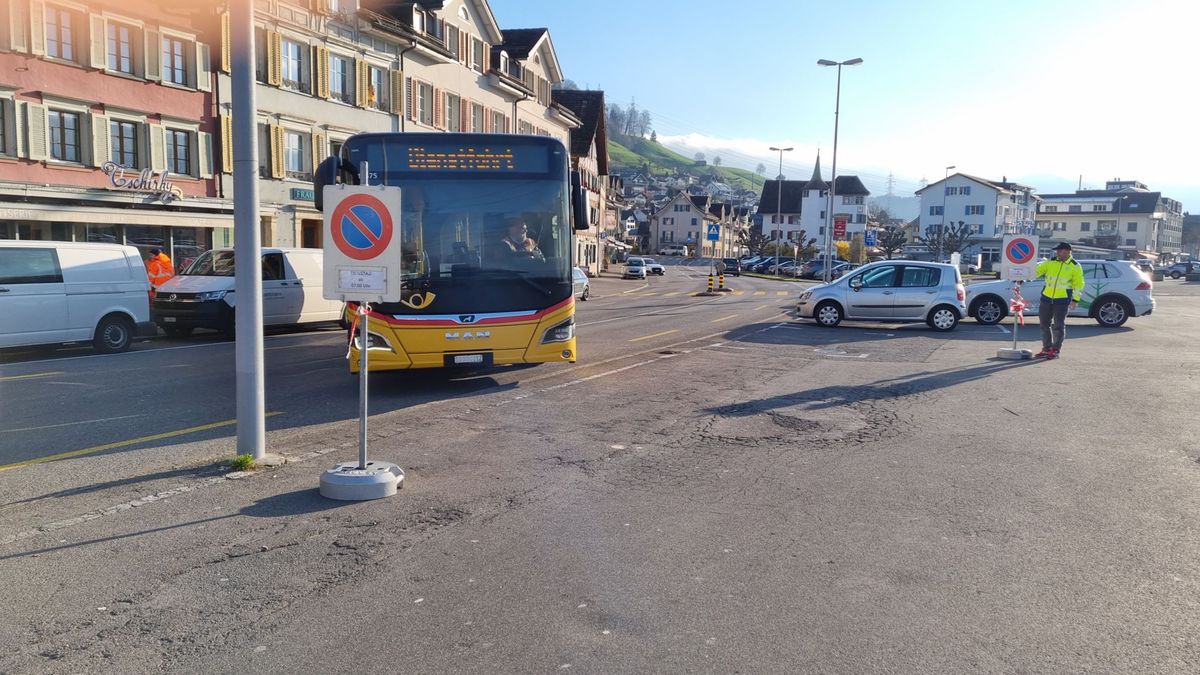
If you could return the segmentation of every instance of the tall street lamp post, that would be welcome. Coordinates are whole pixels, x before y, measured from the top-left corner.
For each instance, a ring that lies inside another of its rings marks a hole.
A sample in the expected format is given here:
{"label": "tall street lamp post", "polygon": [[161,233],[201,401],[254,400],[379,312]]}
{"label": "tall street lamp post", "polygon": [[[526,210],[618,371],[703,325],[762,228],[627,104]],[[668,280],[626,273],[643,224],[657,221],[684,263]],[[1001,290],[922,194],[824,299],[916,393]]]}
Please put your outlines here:
{"label": "tall street lamp post", "polygon": [[836,172],[838,133],[838,126],[840,111],[840,82],[842,66],[851,66],[863,63],[863,58],[856,58],[840,62],[824,59],[818,60],[817,64],[821,66],[837,66],[837,85],[835,99],[835,127],[828,207],[826,217],[823,274],[823,279],[827,284],[831,278],[832,256],[832,222],[837,173]]}
{"label": "tall street lamp post", "polygon": [[936,262],[940,262],[943,258],[945,228],[946,216],[945,212],[946,206],[946,198],[948,194],[948,172],[956,168],[955,164],[945,167],[943,186],[943,201],[942,206],[941,221],[939,225],[938,248]]}
{"label": "tall street lamp post", "polygon": [[[777,151],[779,154],[779,171],[777,175],[777,204],[776,219],[781,226],[782,219],[781,214],[781,199],[783,186],[782,161],[783,152],[792,151],[793,147],[782,148],[770,147],[770,151]],[[775,265],[775,273],[778,274],[779,256],[779,244],[775,235],[775,223],[773,223],[773,228],[772,241],[774,245]]]}

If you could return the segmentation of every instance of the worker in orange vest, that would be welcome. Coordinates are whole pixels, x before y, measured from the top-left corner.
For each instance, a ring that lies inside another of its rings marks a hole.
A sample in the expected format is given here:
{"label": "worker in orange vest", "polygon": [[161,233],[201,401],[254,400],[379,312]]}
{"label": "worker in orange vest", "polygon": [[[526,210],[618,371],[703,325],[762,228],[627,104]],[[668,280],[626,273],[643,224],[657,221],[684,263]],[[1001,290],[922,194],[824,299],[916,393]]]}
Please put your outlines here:
{"label": "worker in orange vest", "polygon": [[152,288],[156,289],[168,280],[174,276],[173,265],[171,259],[158,247],[150,249],[150,257],[146,262],[148,278]]}

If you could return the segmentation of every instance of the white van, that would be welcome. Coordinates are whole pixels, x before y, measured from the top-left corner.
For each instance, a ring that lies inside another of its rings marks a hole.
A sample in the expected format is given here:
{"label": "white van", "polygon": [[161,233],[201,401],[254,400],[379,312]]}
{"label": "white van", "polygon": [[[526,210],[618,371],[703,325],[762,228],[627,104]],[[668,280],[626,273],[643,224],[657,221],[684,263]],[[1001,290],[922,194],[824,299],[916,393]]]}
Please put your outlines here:
{"label": "white van", "polygon": [[[186,337],[196,328],[207,328],[225,332],[228,336],[233,337],[236,301],[235,290],[235,260],[233,248],[207,250],[178,275],[161,285],[156,292],[151,308],[152,320],[170,337]],[[263,317],[265,326],[342,320],[343,302],[323,298],[323,250],[317,249],[262,248]]]}
{"label": "white van", "polygon": [[663,256],[688,256],[689,252],[686,245],[678,244],[664,244],[657,253]]}
{"label": "white van", "polygon": [[135,337],[154,336],[157,332],[150,319],[149,302],[150,287],[144,263],[135,247],[103,243],[0,240],[0,347],[10,347],[88,341],[102,354],[127,351]]}

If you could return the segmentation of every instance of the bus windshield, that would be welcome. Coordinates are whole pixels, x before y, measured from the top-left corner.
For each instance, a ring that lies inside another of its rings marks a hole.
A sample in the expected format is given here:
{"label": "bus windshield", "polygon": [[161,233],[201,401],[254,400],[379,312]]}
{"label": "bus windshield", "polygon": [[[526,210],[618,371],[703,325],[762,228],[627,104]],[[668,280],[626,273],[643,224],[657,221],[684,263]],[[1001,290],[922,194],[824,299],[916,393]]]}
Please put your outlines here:
{"label": "bus windshield", "polygon": [[571,297],[569,195],[565,174],[565,158],[551,156],[552,147],[536,139],[508,140],[510,144],[529,143],[541,153],[513,172],[481,169],[421,170],[408,163],[412,142],[388,135],[367,135],[349,140],[343,153],[353,167],[367,160],[372,183],[381,182],[402,188],[400,216],[402,287],[405,298],[434,298],[430,301],[375,304],[376,311],[397,315],[429,315],[506,312],[544,308]]}

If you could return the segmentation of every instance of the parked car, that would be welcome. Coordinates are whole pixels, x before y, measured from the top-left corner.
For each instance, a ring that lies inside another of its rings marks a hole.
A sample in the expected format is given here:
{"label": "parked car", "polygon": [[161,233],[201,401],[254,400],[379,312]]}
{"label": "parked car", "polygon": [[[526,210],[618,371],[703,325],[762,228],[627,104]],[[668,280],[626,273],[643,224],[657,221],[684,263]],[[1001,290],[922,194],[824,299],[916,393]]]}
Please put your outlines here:
{"label": "parked car", "polygon": [[[979,266],[974,263],[964,262],[963,261],[962,266],[968,274],[975,274],[979,273]],[[951,264],[949,259],[947,259],[942,261],[942,264]]]}
{"label": "parked car", "polygon": [[676,244],[665,244],[658,250],[658,254],[664,256],[688,256],[689,252],[686,245]]}
{"label": "parked car", "polygon": [[573,294],[580,300],[585,301],[589,299],[590,295],[590,281],[585,272],[580,267],[572,267]]}
{"label": "parked car", "polygon": [[1173,279],[1178,279],[1186,275],[1195,271],[1200,270],[1200,266],[1191,261],[1184,261],[1175,263],[1160,269],[1165,276],[1169,276]]}
{"label": "parked car", "polygon": [[[235,329],[235,253],[231,247],[204,252],[187,268],[158,288],[151,306],[151,317],[169,336],[186,337],[196,328],[206,328],[221,331],[232,337]],[[261,260],[263,297],[262,304],[263,322],[265,326],[342,320],[344,305],[341,301],[324,299],[324,277],[323,252],[319,249],[283,248],[263,248]]]}
{"label": "parked car", "polygon": [[150,318],[150,287],[144,263],[136,247],[105,243],[2,240],[0,244],[0,347],[10,347],[90,341],[98,353],[126,352],[135,337],[154,336],[157,332]]}
{"label": "parked car", "polygon": [[[1122,326],[1130,317],[1149,315],[1157,305],[1152,296],[1152,283],[1148,275],[1140,270],[1131,261],[1080,260],[1084,275],[1085,286],[1077,307],[1067,316],[1092,318],[1105,328]],[[1008,315],[1013,281],[997,280],[967,285],[968,315],[986,326],[997,323]],[[1020,291],[1027,304],[1022,314],[1037,316],[1044,281],[1039,280],[1022,282]]]}
{"label": "parked car", "polygon": [[647,277],[647,269],[640,257],[631,257],[626,261],[624,270],[622,276],[623,279],[638,279],[645,280]]}
{"label": "parked car", "polygon": [[724,258],[720,260],[725,266],[724,274],[731,276],[740,276],[741,268],[741,261],[736,258]]}
{"label": "parked car", "polygon": [[860,264],[842,262],[833,266],[831,270],[831,279],[835,279],[839,278],[845,274],[860,267]]}
{"label": "parked car", "polygon": [[924,321],[936,331],[951,331],[966,314],[965,291],[959,271],[953,266],[930,262],[888,261],[869,264],[834,281],[814,287],[801,294],[797,306],[797,318],[813,318],[820,326],[833,327],[845,320],[858,320],[892,322]]}
{"label": "parked car", "polygon": [[[824,258],[816,258],[805,263],[798,276],[801,278],[812,279],[824,279]],[[846,264],[847,261],[835,258],[832,262],[835,269],[838,264]]]}
{"label": "parked car", "polygon": [[[654,274],[660,276],[665,275],[665,267],[657,262],[652,258],[648,257],[637,257],[645,268],[646,266],[647,274]],[[629,260],[635,259],[631,257]]]}
{"label": "parked car", "polygon": [[1142,258],[1132,261],[1139,270],[1149,273],[1154,273],[1154,267],[1153,262],[1147,259]]}

